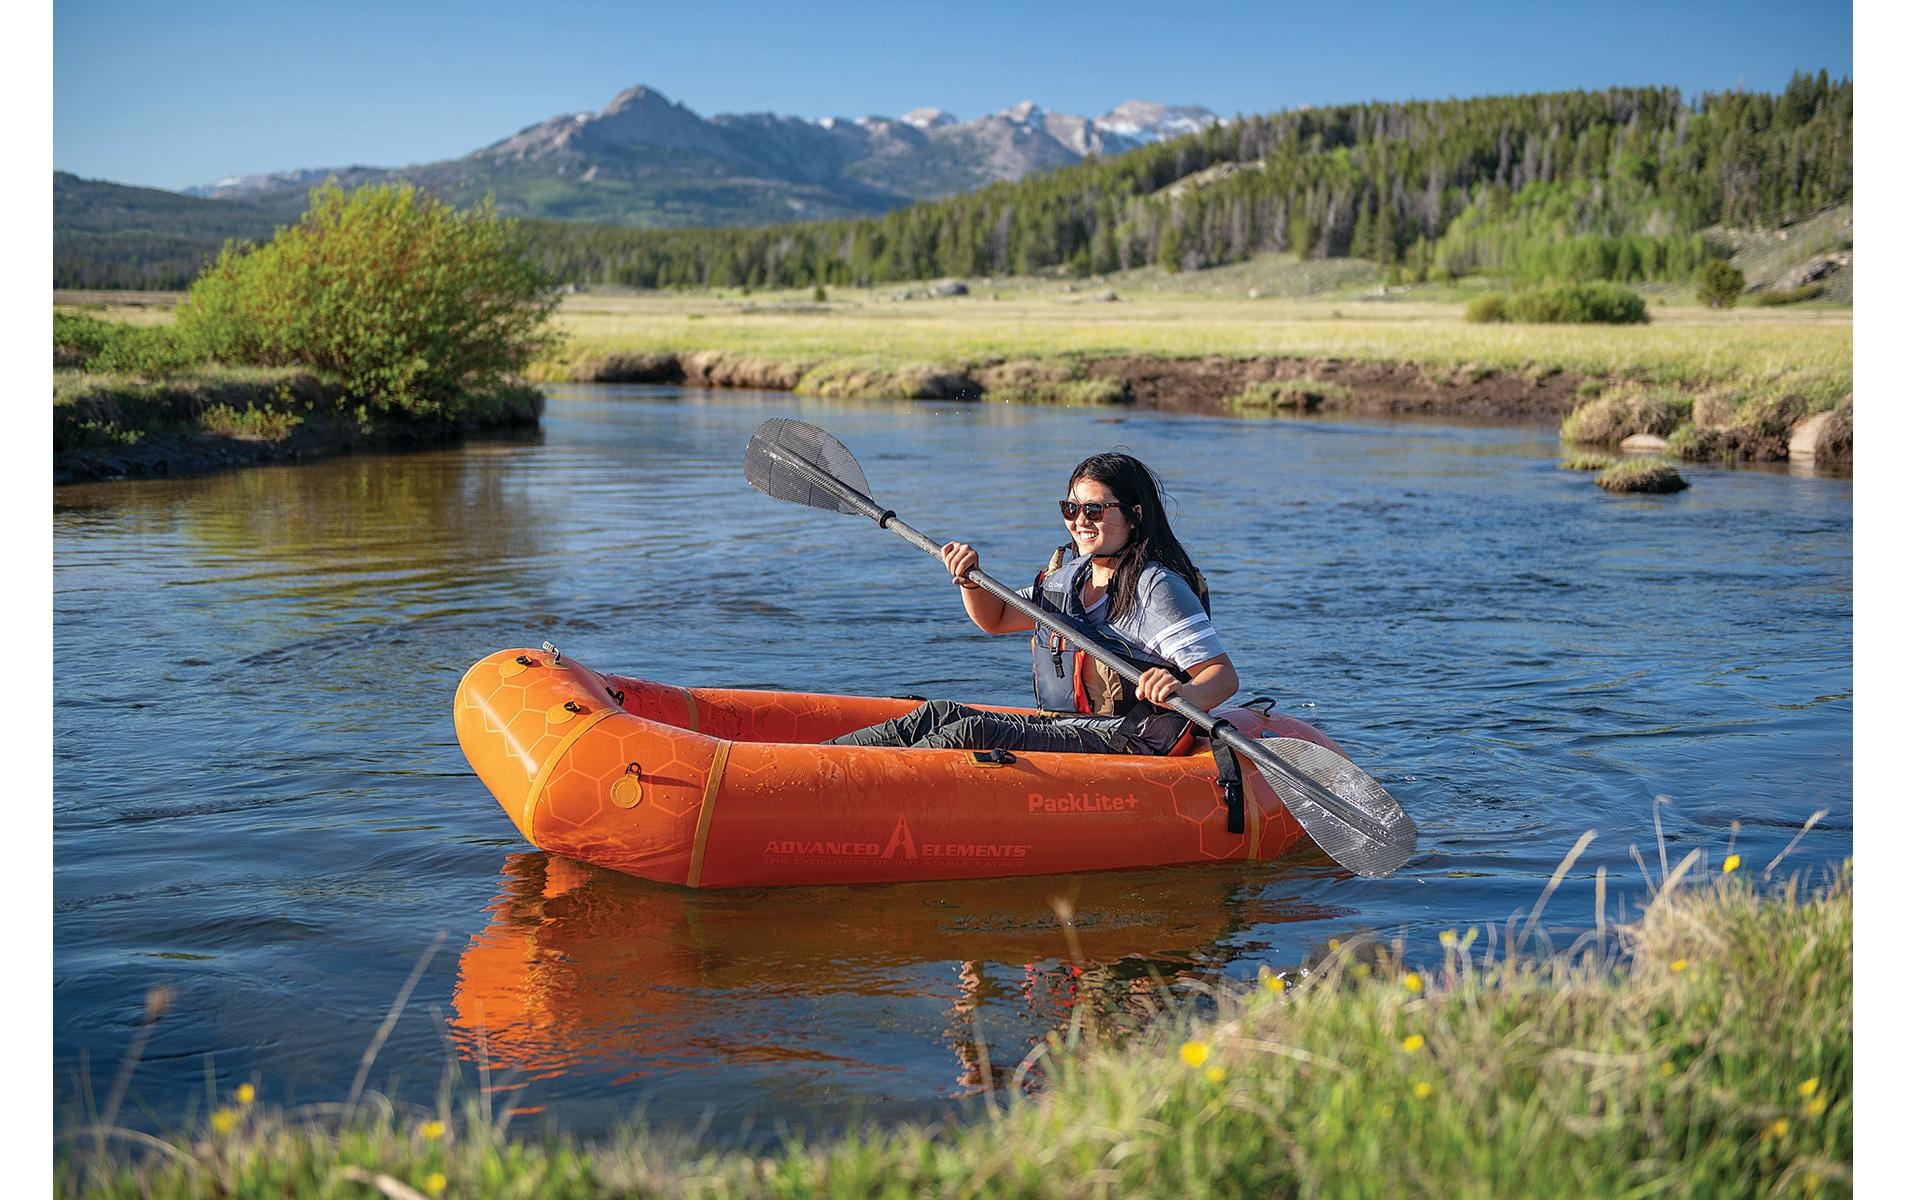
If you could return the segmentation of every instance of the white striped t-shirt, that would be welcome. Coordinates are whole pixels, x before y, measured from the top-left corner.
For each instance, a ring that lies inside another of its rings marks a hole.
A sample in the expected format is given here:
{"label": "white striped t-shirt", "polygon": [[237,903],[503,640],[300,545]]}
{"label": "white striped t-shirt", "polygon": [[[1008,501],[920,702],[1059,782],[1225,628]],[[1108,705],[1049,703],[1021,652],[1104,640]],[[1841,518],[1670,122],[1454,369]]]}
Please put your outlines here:
{"label": "white striped t-shirt", "polygon": [[[1132,611],[1109,626],[1146,656],[1169,662],[1182,670],[1227,653],[1191,586],[1177,572],[1161,567],[1146,572],[1140,579],[1137,601]],[[1087,615],[1096,624],[1105,625],[1109,594],[1087,609]],[[1027,599],[1033,598],[1033,587],[1022,588],[1019,593]]]}

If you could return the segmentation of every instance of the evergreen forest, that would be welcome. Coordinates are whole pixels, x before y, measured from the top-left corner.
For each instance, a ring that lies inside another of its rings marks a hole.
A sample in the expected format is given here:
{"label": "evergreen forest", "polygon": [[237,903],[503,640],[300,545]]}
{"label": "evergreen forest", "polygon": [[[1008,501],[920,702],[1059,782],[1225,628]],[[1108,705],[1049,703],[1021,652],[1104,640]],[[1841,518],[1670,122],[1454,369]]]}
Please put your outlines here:
{"label": "evergreen forest", "polygon": [[[1702,232],[1717,226],[1768,229],[1851,200],[1853,84],[1799,71],[1781,94],[1729,91],[1688,99],[1674,88],[1633,88],[1311,108],[1233,120],[1196,135],[868,218],[765,227],[652,230],[554,221],[525,221],[522,228],[545,269],[564,282],[658,288],[685,286],[776,288],[1046,273],[1097,274],[1150,265],[1183,272],[1272,252],[1374,259],[1399,279],[1434,280],[1477,274],[1535,280],[1691,281],[1718,249]],[[63,237],[56,218],[55,286],[182,287],[195,274],[186,243],[209,233],[157,218],[81,238]],[[253,237],[258,214],[233,207],[247,226],[229,236]]]}
{"label": "evergreen forest", "polygon": [[530,231],[546,267],[566,281],[647,287],[700,286],[788,287],[1065,271],[1096,274],[1156,264],[1176,272],[1235,261],[1266,251],[1369,258],[1419,281],[1478,273],[1538,279],[1689,280],[1713,252],[1700,232],[1715,225],[1770,228],[1852,199],[1852,84],[1798,72],[1783,93],[1713,92],[1690,104],[1676,88],[1646,88],[1336,106],[1238,119],[1189,137],[872,218],[746,229],[636,230],[539,222]]}

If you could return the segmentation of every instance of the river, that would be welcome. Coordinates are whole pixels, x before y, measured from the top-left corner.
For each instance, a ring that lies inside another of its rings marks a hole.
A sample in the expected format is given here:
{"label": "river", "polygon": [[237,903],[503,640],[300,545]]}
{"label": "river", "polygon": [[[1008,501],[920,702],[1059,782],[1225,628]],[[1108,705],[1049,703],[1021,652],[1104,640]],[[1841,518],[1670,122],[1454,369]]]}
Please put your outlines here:
{"label": "river", "polygon": [[[1557,465],[1554,429],[1357,420],[1239,420],[1130,411],[941,403],[869,404],[659,387],[556,387],[538,438],[192,478],[59,487],[54,494],[54,1104],[67,1125],[107,1091],[158,987],[172,1000],[139,1060],[121,1123],[165,1128],[227,1100],[241,1081],[274,1106],[344,1099],[386,1013],[420,964],[416,988],[366,1078],[402,1103],[430,1105],[448,1077],[529,1127],[602,1134],[630,1117],[738,1140],[958,1109],[1055,1029],[1132,1027],[1217,978],[1299,971],[1333,940],[1363,932],[1440,961],[1439,931],[1479,926],[1484,944],[1529,907],[1582,832],[1597,836],[1541,918],[1558,944],[1595,925],[1595,870],[1607,871],[1610,917],[1636,911],[1663,870],[1691,849],[1739,852],[1756,879],[1817,809],[1827,813],[1776,870],[1817,880],[1852,853],[1852,483],[1777,470],[1683,469],[1693,487],[1674,497],[1613,497]],[[871,523],[777,503],[744,484],[741,450],[769,415],[819,423],[855,451],[877,496],[931,537],[973,541],[994,575],[1029,578],[1064,535],[1055,509],[1073,462],[1124,447],[1154,466],[1177,503],[1173,523],[1212,585],[1214,618],[1247,688],[1326,731],[1395,794],[1422,829],[1418,857],[1390,880],[1358,879],[1313,852],[1276,863],[1015,881],[697,893],[616,876],[529,848],[461,758],[449,706],[461,672],[491,650],[551,641],[588,666],[675,683],[1024,702],[1024,640],[978,633],[938,565]],[[1075,947],[1054,915],[1054,898],[1078,911]]]}

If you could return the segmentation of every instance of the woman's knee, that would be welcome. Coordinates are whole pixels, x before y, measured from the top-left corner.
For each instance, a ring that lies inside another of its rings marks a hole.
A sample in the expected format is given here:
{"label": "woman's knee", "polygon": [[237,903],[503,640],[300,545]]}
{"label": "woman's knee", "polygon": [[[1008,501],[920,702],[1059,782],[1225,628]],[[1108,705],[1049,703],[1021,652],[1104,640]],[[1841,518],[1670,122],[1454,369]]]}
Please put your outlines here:
{"label": "woman's knee", "polygon": [[988,748],[985,743],[985,722],[983,717],[974,713],[942,725],[924,738],[919,744],[923,747],[941,749],[981,749]]}

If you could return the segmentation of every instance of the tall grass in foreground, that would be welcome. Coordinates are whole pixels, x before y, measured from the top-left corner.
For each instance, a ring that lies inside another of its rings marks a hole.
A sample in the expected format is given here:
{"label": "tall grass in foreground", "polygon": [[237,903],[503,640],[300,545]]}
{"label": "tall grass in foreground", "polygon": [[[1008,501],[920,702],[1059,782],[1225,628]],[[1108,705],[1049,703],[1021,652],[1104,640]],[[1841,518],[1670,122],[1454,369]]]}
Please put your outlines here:
{"label": "tall grass in foreground", "polygon": [[1697,851],[1665,878],[1641,920],[1592,931],[1566,952],[1525,953],[1522,931],[1479,954],[1477,930],[1444,932],[1441,966],[1421,973],[1396,966],[1395,946],[1346,942],[1293,985],[1274,975],[1220,999],[1217,1019],[1167,1021],[1117,1049],[1055,1034],[1011,1073],[1046,1070],[1052,1088],[963,1124],[862,1131],[757,1157],[634,1129],[606,1142],[512,1141],[478,1108],[402,1112],[387,1102],[280,1113],[257,1112],[245,1088],[201,1127],[161,1140],[127,1132],[69,1129],[56,1168],[60,1193],[116,1196],[596,1196],[938,1196],[1845,1195],[1851,1190],[1851,866],[1807,895],[1796,879],[1774,894],[1757,893],[1731,856],[1713,881],[1689,883]]}

